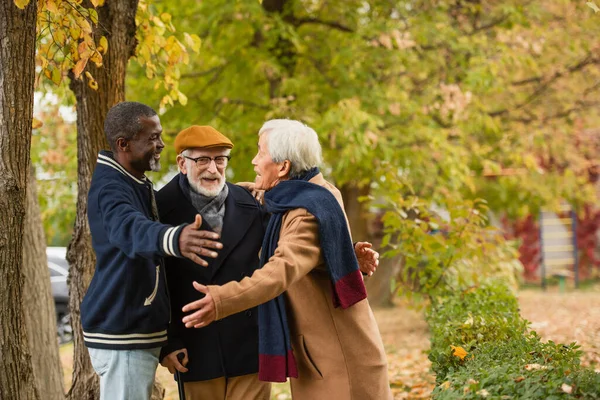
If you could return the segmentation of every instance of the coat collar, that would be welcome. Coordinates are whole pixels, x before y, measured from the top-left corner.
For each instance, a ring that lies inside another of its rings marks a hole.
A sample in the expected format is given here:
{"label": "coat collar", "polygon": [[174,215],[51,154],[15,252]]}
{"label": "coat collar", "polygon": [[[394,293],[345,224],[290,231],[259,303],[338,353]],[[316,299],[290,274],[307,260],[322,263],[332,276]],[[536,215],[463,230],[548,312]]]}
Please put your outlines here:
{"label": "coat collar", "polygon": [[147,182],[147,178],[144,176],[141,180],[135,177],[130,173],[114,159],[113,153],[109,151],[101,150],[98,155],[97,164],[102,164],[107,166],[116,170],[122,174],[129,177],[135,182],[139,184],[144,184]]}
{"label": "coat collar", "polygon": [[241,241],[259,213],[259,209],[256,203],[243,198],[240,194],[245,194],[243,189],[227,182],[229,189],[229,194],[225,202],[225,212],[220,242],[224,245],[222,249],[218,251],[219,256],[210,263],[213,268],[213,277],[231,252]]}

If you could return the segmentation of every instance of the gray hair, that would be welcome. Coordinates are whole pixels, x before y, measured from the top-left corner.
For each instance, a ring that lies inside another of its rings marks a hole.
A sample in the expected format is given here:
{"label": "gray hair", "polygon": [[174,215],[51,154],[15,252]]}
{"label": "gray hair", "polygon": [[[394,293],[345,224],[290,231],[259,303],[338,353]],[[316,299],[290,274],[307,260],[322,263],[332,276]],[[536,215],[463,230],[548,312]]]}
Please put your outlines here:
{"label": "gray hair", "polygon": [[294,178],[311,169],[319,166],[322,162],[322,150],[319,142],[317,133],[311,128],[299,121],[284,119],[275,119],[265,122],[259,131],[259,135],[268,134],[268,151],[273,161],[277,163],[289,160],[291,164],[290,177]]}
{"label": "gray hair", "polygon": [[107,114],[104,123],[104,129],[108,143],[113,151],[116,151],[116,141],[120,136],[128,140],[132,140],[143,129],[139,118],[143,117],[150,118],[158,114],[152,108],[144,104],[136,102],[120,102],[112,107]]}

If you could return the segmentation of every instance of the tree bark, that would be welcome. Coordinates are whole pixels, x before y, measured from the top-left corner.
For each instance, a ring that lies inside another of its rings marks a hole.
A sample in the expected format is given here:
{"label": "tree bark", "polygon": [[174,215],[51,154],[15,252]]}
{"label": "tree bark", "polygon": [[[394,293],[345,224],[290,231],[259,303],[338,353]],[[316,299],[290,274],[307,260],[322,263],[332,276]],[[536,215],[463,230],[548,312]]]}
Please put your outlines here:
{"label": "tree bark", "polygon": [[[354,241],[368,241],[372,242],[375,249],[381,252],[380,246],[382,235],[382,228],[378,222],[379,216],[371,214],[366,208],[367,202],[358,201],[361,197],[369,195],[371,189],[367,186],[359,187],[351,183],[348,183],[340,188],[344,202],[345,209],[350,225],[352,233],[352,237]],[[379,267],[374,275],[365,279],[370,304],[374,306],[387,307],[392,306],[394,293],[390,286],[390,282],[400,270],[401,264],[399,256],[392,258],[381,258]]]}
{"label": "tree bark", "polygon": [[134,53],[136,45],[135,36],[136,29],[135,16],[138,4],[137,0],[107,1],[104,6],[98,8],[99,22],[95,30],[95,37],[106,36],[109,44],[107,53],[104,57],[103,66],[98,68],[89,62],[88,69],[98,83],[98,90],[90,89],[82,74],[82,79],[78,80],[71,76],[70,88],[76,96],[78,163],[78,188],[77,211],[73,237],[68,247],[67,258],[70,266],[69,281],[71,322],[73,328],[74,340],[73,384],[67,396],[71,400],[99,399],[98,379],[91,365],[87,350],[84,346],[80,315],[80,305],[93,275],[95,267],[95,255],[92,248],[90,232],[87,217],[87,195],[99,150],[108,148],[103,128],[104,119],[109,109],[117,103],[125,100],[125,79],[128,60]]}
{"label": "tree bark", "polygon": [[31,167],[27,191],[27,206],[26,211],[23,250],[23,268],[25,279],[23,302],[27,309],[25,316],[31,354],[35,384],[39,391],[46,398],[55,400],[64,399],[63,377],[58,348],[56,314],[52,293],[45,249],[46,243],[37,195],[34,171]]}
{"label": "tree bark", "polygon": [[35,385],[31,355],[28,345],[28,338],[23,300],[24,296],[23,291],[25,280],[23,266],[23,231],[29,228],[25,226],[26,197],[32,127],[35,68],[35,39],[37,2],[33,1],[23,10],[18,9],[13,1],[2,1],[0,5],[0,211],[0,294],[0,399],[40,399],[39,392]]}

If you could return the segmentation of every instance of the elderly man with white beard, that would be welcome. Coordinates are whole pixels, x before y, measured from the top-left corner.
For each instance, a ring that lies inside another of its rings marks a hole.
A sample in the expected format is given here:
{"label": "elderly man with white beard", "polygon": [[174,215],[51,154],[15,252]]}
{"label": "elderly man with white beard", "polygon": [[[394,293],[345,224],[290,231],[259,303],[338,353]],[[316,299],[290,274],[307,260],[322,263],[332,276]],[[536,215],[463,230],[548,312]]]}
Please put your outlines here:
{"label": "elderly man with white beard", "polygon": [[[183,305],[198,298],[198,294],[191,284],[195,281],[205,284],[223,284],[250,276],[259,264],[258,256],[268,218],[262,207],[246,189],[226,182],[225,175],[233,145],[229,139],[210,126],[191,126],[178,134],[174,142],[180,173],[159,191],[156,197],[161,222],[178,225],[187,221],[198,213],[202,215],[202,229],[221,233],[223,248],[216,259],[210,260],[207,268],[199,267],[184,259],[170,259],[166,265],[167,279],[171,300],[171,321],[168,331],[168,345],[163,348],[160,355],[161,363],[172,373],[179,370],[187,399],[218,400],[230,399],[259,400],[270,398],[270,383],[258,381],[258,351],[257,314],[256,307],[229,317],[207,330],[186,329],[181,321]],[[182,352],[185,357],[180,363],[177,357]]]}

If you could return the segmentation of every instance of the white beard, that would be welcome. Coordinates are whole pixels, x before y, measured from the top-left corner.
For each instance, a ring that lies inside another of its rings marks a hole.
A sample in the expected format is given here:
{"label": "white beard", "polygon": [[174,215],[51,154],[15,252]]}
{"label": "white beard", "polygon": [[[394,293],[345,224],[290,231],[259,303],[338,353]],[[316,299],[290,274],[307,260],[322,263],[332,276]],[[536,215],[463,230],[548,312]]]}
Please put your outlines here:
{"label": "white beard", "polygon": [[188,177],[188,181],[191,187],[198,193],[208,198],[213,198],[217,196],[222,190],[225,185],[225,180],[223,176],[220,180],[219,185],[214,189],[207,189],[201,186],[199,182],[194,182]]}

